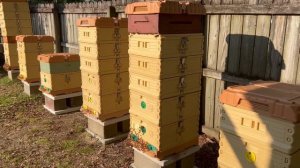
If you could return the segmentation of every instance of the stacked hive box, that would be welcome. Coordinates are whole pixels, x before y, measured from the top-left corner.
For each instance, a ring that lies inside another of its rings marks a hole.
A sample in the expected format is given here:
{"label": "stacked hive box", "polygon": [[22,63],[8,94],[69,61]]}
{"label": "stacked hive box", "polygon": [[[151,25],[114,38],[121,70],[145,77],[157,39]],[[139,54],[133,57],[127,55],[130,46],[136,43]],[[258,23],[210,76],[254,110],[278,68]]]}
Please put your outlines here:
{"label": "stacked hive box", "polygon": [[3,39],[4,45],[4,51],[6,64],[5,65],[5,69],[18,69],[18,63],[17,48],[16,41],[14,40],[16,35],[26,34],[27,35],[31,35],[32,33],[32,29],[30,15],[29,6],[27,0],[2,0],[0,3],[0,23],[1,35],[5,38]]}
{"label": "stacked hive box", "polygon": [[122,116],[129,113],[129,91],[128,86],[129,82],[128,67],[128,42],[127,23],[127,19],[123,19],[119,20],[111,18],[83,18],[78,20],[79,40],[80,54],[82,77],[82,84],[83,102],[82,111],[86,114],[102,121],[113,118]]}
{"label": "stacked hive box", "polygon": [[41,54],[52,53],[54,52],[54,38],[50,36],[25,35],[20,35],[16,37],[16,38],[18,50],[18,56],[20,73],[19,75],[19,79],[25,81],[29,83],[39,82],[40,80],[40,64],[38,60],[37,61],[37,56]]}
{"label": "stacked hive box", "polygon": [[[140,150],[152,156],[162,159],[172,154],[181,152],[190,147],[197,145],[198,139],[198,128],[200,103],[201,63],[204,51],[203,46],[204,39],[203,34],[200,33],[201,29],[200,5],[191,4],[191,6],[183,5],[177,2],[161,2],[154,1],[150,2],[139,2],[127,5],[126,10],[128,17],[129,43],[129,52],[130,64],[129,68],[130,76],[130,115],[131,137],[133,145]],[[181,14],[185,8],[185,14]]]}
{"label": "stacked hive box", "polygon": [[236,86],[230,87],[222,93],[220,99],[224,106],[224,111],[221,116],[221,129],[219,157],[219,167],[241,168],[254,167],[263,168],[267,167],[278,168],[294,168],[299,167],[300,163],[300,102],[300,87],[298,86],[274,82],[268,82],[258,81],[246,86]]}
{"label": "stacked hive box", "polygon": [[79,56],[75,54],[63,53],[58,53],[54,54],[42,54],[37,57],[40,63],[40,75],[41,83],[40,90],[43,92],[54,96],[59,95],[67,94],[81,91],[81,75],[79,67],[80,67]]}

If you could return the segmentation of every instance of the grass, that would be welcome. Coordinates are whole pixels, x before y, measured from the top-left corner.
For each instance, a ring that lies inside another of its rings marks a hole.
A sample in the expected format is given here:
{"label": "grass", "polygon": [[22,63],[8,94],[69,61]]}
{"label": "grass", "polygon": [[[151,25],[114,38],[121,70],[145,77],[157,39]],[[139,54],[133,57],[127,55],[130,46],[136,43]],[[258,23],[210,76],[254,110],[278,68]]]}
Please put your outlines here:
{"label": "grass", "polygon": [[4,76],[6,77],[0,78],[0,85],[5,86],[13,84],[14,82],[10,80],[7,76]]}
{"label": "grass", "polygon": [[79,141],[75,140],[67,140],[63,141],[61,146],[64,150],[69,151],[73,151],[78,147],[79,143]]}

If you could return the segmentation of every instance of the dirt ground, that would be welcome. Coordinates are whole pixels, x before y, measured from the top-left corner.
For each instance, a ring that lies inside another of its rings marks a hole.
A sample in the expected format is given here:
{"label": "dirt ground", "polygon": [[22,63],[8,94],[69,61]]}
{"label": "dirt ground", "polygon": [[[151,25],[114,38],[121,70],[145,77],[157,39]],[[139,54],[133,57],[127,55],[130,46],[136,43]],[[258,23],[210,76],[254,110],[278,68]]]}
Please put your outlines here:
{"label": "dirt ground", "polygon": [[[81,113],[77,113],[58,116],[53,115],[43,109],[43,99],[40,95],[32,97],[29,97],[22,93],[23,87],[21,82],[11,82],[6,76],[4,72],[0,68],[0,167],[7,168],[34,167],[43,168],[51,167],[64,168],[74,167],[78,168],[85,167],[110,168],[128,168],[133,161],[133,151],[127,140],[122,141],[104,146],[98,141],[85,132],[86,120]],[[199,144],[202,148],[197,154],[196,164],[200,168],[212,168],[217,167],[218,143],[203,135],[199,136]]]}

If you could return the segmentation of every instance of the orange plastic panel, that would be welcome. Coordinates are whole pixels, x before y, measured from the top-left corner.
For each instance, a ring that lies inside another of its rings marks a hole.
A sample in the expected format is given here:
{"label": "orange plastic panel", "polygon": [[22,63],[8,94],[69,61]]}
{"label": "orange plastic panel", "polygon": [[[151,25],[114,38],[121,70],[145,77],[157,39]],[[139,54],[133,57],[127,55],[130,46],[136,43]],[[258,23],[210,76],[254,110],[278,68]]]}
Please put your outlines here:
{"label": "orange plastic panel", "polygon": [[293,85],[276,82],[271,82],[257,81],[245,86],[233,86],[228,88],[224,91],[220,97],[220,101],[225,104],[243,109],[252,111],[266,115],[272,117],[283,119],[291,122],[296,123],[300,122],[300,86]]}
{"label": "orange plastic panel", "polygon": [[38,60],[41,62],[51,63],[64,62],[75,62],[80,60],[79,56],[78,54],[62,53],[55,53],[51,54],[42,54],[38,56]]}
{"label": "orange plastic panel", "polygon": [[50,36],[36,35],[18,35],[20,36],[16,36],[16,41],[21,42],[37,43],[38,42],[54,42],[54,38]]}
{"label": "orange plastic panel", "polygon": [[130,4],[127,5],[125,10],[126,14],[148,14],[159,13],[178,14],[182,13],[182,6],[179,2],[171,1],[150,1],[148,2],[137,2]]}
{"label": "orange plastic panel", "polygon": [[118,27],[123,28],[127,28],[127,24],[128,22],[126,18],[120,19],[104,17],[100,17],[96,18],[96,17],[94,18],[82,18],[78,19],[76,24],[77,24],[78,27],[90,27],[107,28],[113,28]]}

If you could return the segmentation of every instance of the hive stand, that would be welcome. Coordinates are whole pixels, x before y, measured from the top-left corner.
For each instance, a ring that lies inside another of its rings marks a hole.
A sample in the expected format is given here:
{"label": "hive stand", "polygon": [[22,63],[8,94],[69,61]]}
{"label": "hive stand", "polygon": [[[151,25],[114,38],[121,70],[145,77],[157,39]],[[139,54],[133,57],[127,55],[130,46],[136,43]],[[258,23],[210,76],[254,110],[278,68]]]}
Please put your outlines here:
{"label": "hive stand", "polygon": [[16,80],[19,74],[19,70],[9,70],[7,71],[8,75],[8,78],[13,81],[14,80]]}
{"label": "hive stand", "polygon": [[129,114],[123,116],[118,118],[114,118],[103,122],[90,115],[87,114],[86,116],[88,119],[88,128],[86,128],[86,131],[94,137],[100,140],[101,143],[105,145],[125,138],[128,136],[130,122],[129,121]]}
{"label": "hive stand", "polygon": [[30,96],[34,95],[32,94],[36,94],[40,93],[39,89],[40,83],[38,82],[33,83],[29,83],[25,81],[22,81],[22,82],[24,86],[24,93]]}
{"label": "hive stand", "polygon": [[57,115],[64,114],[68,113],[75,112],[79,111],[82,104],[82,92],[79,92],[75,93],[69,94],[54,96],[49,94],[43,93],[43,94],[45,98],[45,103],[44,108],[50,112],[51,113]]}
{"label": "hive stand", "polygon": [[150,156],[135,148],[133,148],[134,150],[134,163],[130,165],[133,168],[198,168],[194,165],[195,157],[195,153],[201,148],[198,146],[194,146],[180,153],[173,155],[170,156],[163,160],[159,160]]}

